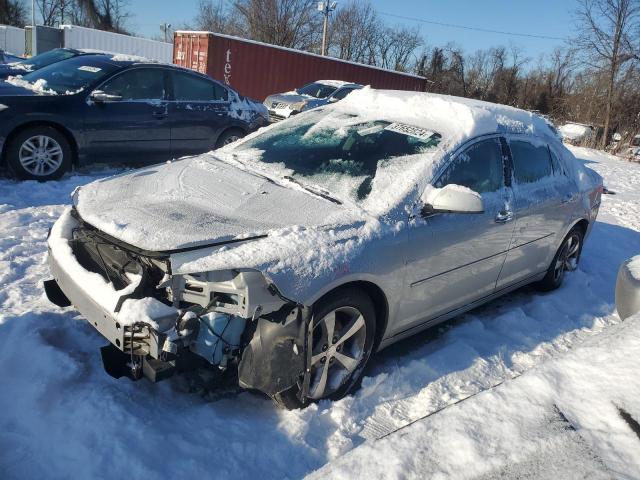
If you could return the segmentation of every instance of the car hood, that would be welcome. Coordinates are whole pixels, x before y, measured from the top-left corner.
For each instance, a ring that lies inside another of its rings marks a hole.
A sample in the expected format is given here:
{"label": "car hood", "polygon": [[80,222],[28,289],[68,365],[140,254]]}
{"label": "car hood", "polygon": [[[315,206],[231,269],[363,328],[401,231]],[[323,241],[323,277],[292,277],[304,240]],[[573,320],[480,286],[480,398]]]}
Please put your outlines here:
{"label": "car hood", "polygon": [[34,96],[39,94],[32,90],[14,85],[11,84],[4,81],[0,81],[0,97],[15,96]]}
{"label": "car hood", "polygon": [[218,159],[212,153],[168,163],[97,181],[83,187],[74,193],[74,203],[79,214],[84,221],[116,239],[143,250],[162,252],[192,248],[266,236],[271,231],[298,226],[305,227],[333,225],[351,220],[356,216],[354,211],[302,190],[298,186],[276,183],[261,175]]}

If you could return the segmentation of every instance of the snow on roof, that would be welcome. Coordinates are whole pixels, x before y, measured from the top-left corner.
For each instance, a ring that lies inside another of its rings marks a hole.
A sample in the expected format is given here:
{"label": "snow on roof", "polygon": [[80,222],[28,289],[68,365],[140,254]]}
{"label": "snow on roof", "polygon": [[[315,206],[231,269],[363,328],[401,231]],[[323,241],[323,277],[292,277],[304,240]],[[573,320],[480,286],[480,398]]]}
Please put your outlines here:
{"label": "snow on roof", "polygon": [[313,83],[317,83],[321,84],[338,88],[348,84],[350,84],[353,82],[349,82],[340,80],[318,80]]}
{"label": "snow on roof", "polygon": [[422,92],[416,92],[389,90],[379,90],[366,87],[352,93],[343,100],[335,104],[333,108],[368,117],[408,124],[430,129],[441,134],[443,138],[450,146],[463,140],[480,135],[505,132],[534,134],[557,141],[546,121],[537,115],[527,111],[508,106],[459,97]]}

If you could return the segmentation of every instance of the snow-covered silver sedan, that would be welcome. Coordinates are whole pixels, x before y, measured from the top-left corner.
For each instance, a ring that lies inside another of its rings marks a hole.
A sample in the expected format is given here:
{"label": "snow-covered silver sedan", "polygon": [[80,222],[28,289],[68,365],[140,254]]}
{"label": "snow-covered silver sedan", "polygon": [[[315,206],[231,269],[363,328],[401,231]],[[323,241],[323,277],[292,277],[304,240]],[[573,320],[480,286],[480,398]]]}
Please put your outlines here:
{"label": "snow-covered silver sedan", "polygon": [[366,88],[350,94],[343,102],[313,110],[259,131],[225,149],[96,181],[73,192],[73,206],[55,223],[49,238],[49,263],[54,279],[45,283],[49,298],[60,305],[73,304],[110,343],[102,352],[106,368],[113,376],[147,377],[155,381],[202,364],[236,372],[240,386],[260,390],[287,407],[345,395],[358,383],[371,353],[533,281],[546,291],[561,286],[566,272],[576,269],[584,242],[597,216],[602,188],[602,178],[573,158],[543,119],[525,111],[483,102],[423,93],[379,91]]}

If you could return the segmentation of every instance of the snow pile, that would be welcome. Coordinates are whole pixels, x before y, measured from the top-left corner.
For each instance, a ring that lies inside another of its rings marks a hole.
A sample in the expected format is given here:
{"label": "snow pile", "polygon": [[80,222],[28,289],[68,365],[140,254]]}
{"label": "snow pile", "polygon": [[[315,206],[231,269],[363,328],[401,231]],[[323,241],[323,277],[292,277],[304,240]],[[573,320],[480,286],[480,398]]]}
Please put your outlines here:
{"label": "snow pile", "polygon": [[378,441],[367,442],[336,462],[308,477],[312,479],[333,478],[530,478],[637,478],[640,473],[639,439],[632,423],[625,420],[623,412],[640,421],[640,380],[632,374],[637,368],[637,359],[640,354],[640,316],[636,316],[590,340],[565,356],[535,369],[512,381],[480,394]]}
{"label": "snow pile", "polygon": [[562,134],[563,138],[575,141],[579,141],[589,137],[591,134],[592,129],[588,126],[579,124],[569,123],[558,128],[558,131]]}
{"label": "snow pile", "polygon": [[39,79],[32,83],[21,78],[21,76],[10,76],[5,81],[10,84],[33,91],[34,92],[41,94],[57,95],[57,92],[51,89],[47,88],[47,81],[44,79]]}
{"label": "snow pile", "polygon": [[634,279],[640,280],[640,255],[637,255],[631,259],[627,265],[627,267]]}

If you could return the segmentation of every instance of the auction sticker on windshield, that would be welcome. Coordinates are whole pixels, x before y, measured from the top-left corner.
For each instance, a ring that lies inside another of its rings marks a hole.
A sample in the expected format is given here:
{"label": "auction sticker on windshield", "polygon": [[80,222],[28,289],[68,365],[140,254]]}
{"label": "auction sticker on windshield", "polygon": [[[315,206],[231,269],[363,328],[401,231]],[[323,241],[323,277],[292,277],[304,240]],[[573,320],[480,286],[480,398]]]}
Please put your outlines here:
{"label": "auction sticker on windshield", "polygon": [[97,72],[101,71],[101,68],[90,66],[81,66],[77,68],[79,69],[77,70],[85,71],[93,73],[97,73]]}
{"label": "auction sticker on windshield", "polygon": [[422,139],[427,139],[431,138],[434,134],[434,132],[418,127],[410,125],[399,123],[392,123],[385,127],[385,130],[387,130]]}

